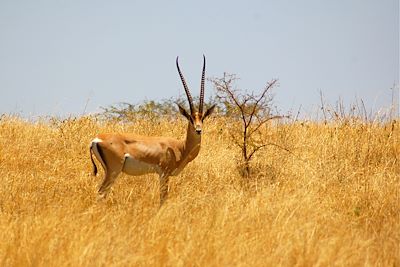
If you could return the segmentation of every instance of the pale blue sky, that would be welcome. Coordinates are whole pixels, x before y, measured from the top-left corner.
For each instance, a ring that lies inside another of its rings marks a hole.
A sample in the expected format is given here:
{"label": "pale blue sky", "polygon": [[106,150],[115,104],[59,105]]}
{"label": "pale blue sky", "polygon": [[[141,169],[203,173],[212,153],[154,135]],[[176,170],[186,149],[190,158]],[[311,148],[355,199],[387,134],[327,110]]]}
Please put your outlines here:
{"label": "pale blue sky", "polygon": [[[0,0],[0,113],[19,113],[25,116],[81,114],[85,108],[87,113],[99,111],[99,107],[117,103],[122,101],[136,103],[146,99],[162,99],[184,94],[175,65],[175,59],[179,54],[181,66],[193,95],[198,95],[203,53],[207,56],[207,77],[220,76],[225,72],[234,73],[241,77],[238,86],[244,89],[259,90],[272,78],[278,78],[281,86],[275,90],[276,104],[282,111],[295,110],[302,104],[304,112],[311,112],[319,103],[319,89],[323,92],[327,101],[333,103],[340,97],[347,103],[353,102],[356,97],[363,99],[370,110],[389,106],[391,102],[391,87],[399,81],[399,0],[370,0],[238,1],[62,1],[49,0],[37,1]],[[206,96],[211,93],[212,87],[209,82],[206,86]]]}

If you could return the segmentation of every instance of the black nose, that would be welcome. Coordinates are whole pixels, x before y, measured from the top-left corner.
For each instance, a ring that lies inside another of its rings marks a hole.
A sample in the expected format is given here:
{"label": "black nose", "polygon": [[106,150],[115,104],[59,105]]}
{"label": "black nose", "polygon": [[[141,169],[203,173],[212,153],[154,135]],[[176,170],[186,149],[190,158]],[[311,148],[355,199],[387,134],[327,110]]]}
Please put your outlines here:
{"label": "black nose", "polygon": [[196,132],[197,134],[201,134],[202,129],[201,131],[201,129],[197,129]]}

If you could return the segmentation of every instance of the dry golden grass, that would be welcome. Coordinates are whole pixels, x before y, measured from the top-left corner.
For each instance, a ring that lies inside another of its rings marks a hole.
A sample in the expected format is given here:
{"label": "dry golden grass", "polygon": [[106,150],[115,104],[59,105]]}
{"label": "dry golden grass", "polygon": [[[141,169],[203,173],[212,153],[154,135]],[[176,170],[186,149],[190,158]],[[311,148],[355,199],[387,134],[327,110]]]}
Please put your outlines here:
{"label": "dry golden grass", "polygon": [[237,151],[230,141],[223,119],[211,119],[206,122],[201,154],[178,176],[170,179],[170,198],[162,208],[158,208],[158,181],[156,175],[133,177],[124,175],[120,176],[107,200],[102,202],[96,202],[96,190],[102,177],[92,177],[87,143],[99,132],[128,131],[152,135],[183,136],[186,126],[180,119],[172,125],[166,121],[149,123],[144,121],[128,125],[117,123],[101,123],[86,117],[63,121],[29,122],[13,117],[3,117],[0,121],[0,174],[1,178],[0,197],[0,266],[216,266],[326,266],[330,265],[349,266],[399,266],[400,220],[400,123],[383,125],[357,122],[344,123],[331,122],[326,125],[311,122],[271,126],[265,136],[280,145],[289,148],[291,154],[272,145],[263,151],[253,161],[257,177],[244,187],[236,167]]}

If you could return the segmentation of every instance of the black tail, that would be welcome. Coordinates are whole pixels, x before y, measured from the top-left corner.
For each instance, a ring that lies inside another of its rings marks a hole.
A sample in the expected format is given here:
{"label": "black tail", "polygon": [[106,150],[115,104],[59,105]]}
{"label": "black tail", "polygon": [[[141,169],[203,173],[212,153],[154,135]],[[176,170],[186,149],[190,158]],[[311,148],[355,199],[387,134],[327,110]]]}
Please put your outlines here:
{"label": "black tail", "polygon": [[[97,167],[93,159],[93,152],[92,147],[93,143],[90,148],[90,155],[91,161],[93,165],[93,175],[96,176],[98,171]],[[93,144],[96,145],[98,144]]]}

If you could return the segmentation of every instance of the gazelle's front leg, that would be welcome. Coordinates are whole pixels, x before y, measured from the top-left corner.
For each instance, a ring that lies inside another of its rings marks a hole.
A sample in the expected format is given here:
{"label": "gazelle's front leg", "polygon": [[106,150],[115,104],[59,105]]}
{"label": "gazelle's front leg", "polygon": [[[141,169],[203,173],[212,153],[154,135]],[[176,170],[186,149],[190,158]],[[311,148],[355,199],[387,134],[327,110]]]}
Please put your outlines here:
{"label": "gazelle's front leg", "polygon": [[168,197],[168,192],[169,188],[168,184],[169,180],[169,173],[164,173],[159,176],[160,183],[160,208]]}

